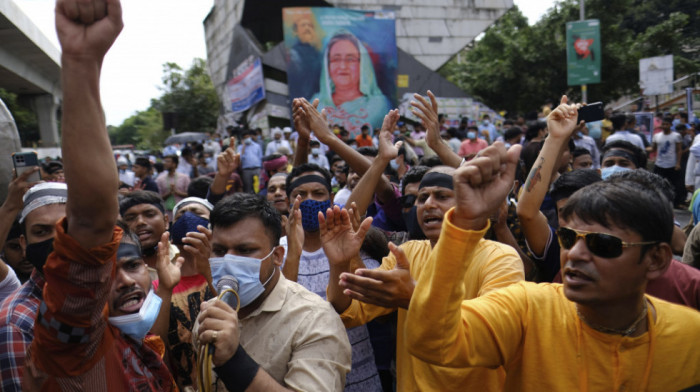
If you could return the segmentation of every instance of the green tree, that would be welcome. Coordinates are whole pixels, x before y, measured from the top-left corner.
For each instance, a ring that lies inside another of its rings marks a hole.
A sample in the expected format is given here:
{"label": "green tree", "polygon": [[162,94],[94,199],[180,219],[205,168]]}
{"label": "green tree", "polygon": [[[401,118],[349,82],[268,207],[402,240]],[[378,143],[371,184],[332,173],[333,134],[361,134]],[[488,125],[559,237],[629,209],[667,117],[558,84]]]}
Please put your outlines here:
{"label": "green tree", "polygon": [[[537,24],[530,26],[518,8],[514,7],[486,31],[484,37],[463,53],[464,62],[458,63],[454,58],[439,71],[447,78],[494,109],[503,109],[511,113],[535,111],[548,99],[556,100],[563,93],[576,100],[580,100],[580,87],[566,85],[565,23],[579,19],[579,4],[577,0],[559,1]],[[627,94],[638,94],[639,58],[673,54],[677,75],[700,71],[699,14],[693,1],[685,0],[586,0],[586,19],[599,19],[601,23],[602,76],[600,84],[589,85],[589,100],[609,102]]]}
{"label": "green tree", "polygon": [[151,107],[163,113],[171,112],[176,113],[177,119],[176,132],[206,132],[213,131],[216,127],[219,110],[219,99],[206,69],[206,62],[202,59],[195,59],[189,69],[184,70],[175,63],[166,63],[163,67],[162,87],[163,95],[159,98],[152,100]]}
{"label": "green tree", "polygon": [[4,89],[0,88],[0,98],[5,104],[12,115],[15,121],[20,137],[23,146],[31,146],[33,142],[39,141],[40,137],[37,116],[30,106],[24,102],[15,94]]}
{"label": "green tree", "polygon": [[163,131],[163,124],[161,115],[159,111],[152,107],[144,111],[139,111],[125,120],[122,124],[116,127],[109,127],[109,133],[112,145],[131,144],[135,145],[139,149],[154,150],[162,148],[162,144],[170,133]]}

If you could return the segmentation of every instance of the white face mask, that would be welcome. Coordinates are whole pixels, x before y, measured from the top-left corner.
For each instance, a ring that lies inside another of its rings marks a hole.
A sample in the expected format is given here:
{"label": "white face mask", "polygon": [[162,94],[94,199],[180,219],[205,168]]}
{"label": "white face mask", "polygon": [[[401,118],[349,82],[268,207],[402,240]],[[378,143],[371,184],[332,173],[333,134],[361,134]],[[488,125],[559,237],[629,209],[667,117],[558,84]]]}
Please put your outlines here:
{"label": "white face mask", "polygon": [[218,281],[225,276],[229,275],[235,277],[239,284],[238,292],[241,307],[247,306],[264,293],[265,287],[270,281],[274,275],[274,271],[264,283],[260,283],[260,269],[262,262],[273,254],[275,248],[274,247],[268,255],[260,259],[227,254],[225,256],[216,258],[210,258],[210,264],[212,275],[212,280],[218,284]]}
{"label": "white face mask", "polygon": [[162,301],[160,297],[156,295],[152,288],[144,301],[139,312],[115,317],[109,317],[109,323],[118,328],[123,333],[138,341],[142,341],[155,322],[159,313]]}

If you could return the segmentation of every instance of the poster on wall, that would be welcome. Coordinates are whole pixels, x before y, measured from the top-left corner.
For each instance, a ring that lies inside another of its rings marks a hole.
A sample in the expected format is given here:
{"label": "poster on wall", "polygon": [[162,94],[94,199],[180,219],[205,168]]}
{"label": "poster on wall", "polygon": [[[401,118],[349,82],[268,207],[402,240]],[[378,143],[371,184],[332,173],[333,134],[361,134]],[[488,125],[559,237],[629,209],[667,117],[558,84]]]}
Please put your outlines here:
{"label": "poster on wall", "polygon": [[262,65],[260,59],[251,55],[233,71],[233,76],[226,86],[226,90],[230,103],[230,108],[233,113],[236,113],[244,111],[265,98],[264,77],[263,79]]}
{"label": "poster on wall", "polygon": [[384,117],[389,110],[396,107],[396,87],[397,53],[395,31],[395,17],[393,12],[349,10],[329,7],[294,7],[283,9],[283,27],[286,52],[289,98],[303,97],[309,100],[319,98],[319,111],[325,107],[329,124],[342,126],[354,136],[360,133],[360,128],[367,123],[372,130],[380,128]]}

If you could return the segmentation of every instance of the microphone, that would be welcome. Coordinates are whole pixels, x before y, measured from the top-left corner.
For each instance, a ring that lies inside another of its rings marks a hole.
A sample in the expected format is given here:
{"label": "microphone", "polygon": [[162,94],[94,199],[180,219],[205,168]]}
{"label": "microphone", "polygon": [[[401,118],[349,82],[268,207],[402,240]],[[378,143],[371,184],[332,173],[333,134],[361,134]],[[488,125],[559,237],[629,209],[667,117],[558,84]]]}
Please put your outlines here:
{"label": "microphone", "polygon": [[[239,285],[238,281],[234,276],[230,275],[224,275],[217,283],[216,288],[219,293],[223,292],[224,290],[231,289],[238,294]],[[231,307],[235,310],[238,306],[238,296],[229,291],[221,295],[220,299]]]}

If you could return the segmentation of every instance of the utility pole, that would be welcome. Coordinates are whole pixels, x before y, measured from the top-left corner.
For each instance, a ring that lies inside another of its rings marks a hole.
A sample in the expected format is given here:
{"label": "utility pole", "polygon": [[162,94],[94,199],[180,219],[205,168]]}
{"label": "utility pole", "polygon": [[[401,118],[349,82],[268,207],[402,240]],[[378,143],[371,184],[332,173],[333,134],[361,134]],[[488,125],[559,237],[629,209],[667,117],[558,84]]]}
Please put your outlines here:
{"label": "utility pole", "polygon": [[[583,103],[587,103],[587,84],[582,84],[581,86],[582,102]],[[586,18],[584,17],[585,11],[585,0],[579,0],[580,8],[580,20],[582,21]]]}

